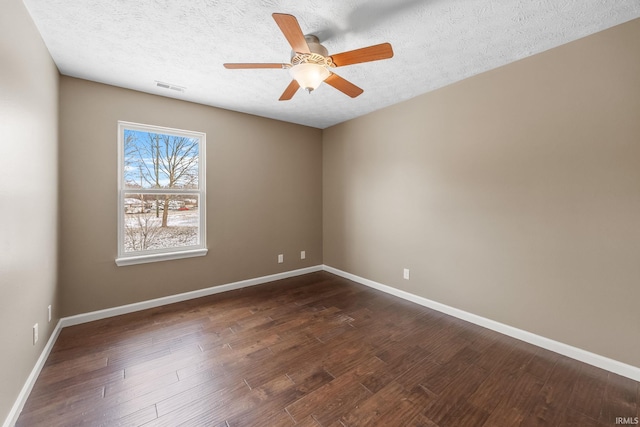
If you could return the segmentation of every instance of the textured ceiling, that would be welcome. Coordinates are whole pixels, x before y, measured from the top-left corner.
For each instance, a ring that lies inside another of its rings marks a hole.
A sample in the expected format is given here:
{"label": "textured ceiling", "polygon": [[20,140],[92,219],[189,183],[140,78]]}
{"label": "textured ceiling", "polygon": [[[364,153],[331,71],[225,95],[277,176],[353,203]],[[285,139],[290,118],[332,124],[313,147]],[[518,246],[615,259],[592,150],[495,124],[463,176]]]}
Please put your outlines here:
{"label": "textured ceiling", "polygon": [[[54,60],[62,74],[146,92],[286,121],[322,128],[350,119],[625,22],[640,16],[640,0],[322,0],[295,1],[275,0],[24,0]],[[337,68],[335,72],[365,90],[360,97],[353,99],[324,84],[310,95],[300,90],[291,101],[277,101],[291,79],[287,71],[278,69],[228,70],[221,65],[225,62],[289,62],[290,48],[271,16],[275,12],[296,15],[304,34],[316,34],[331,54],[385,42],[392,43],[395,55],[392,59]],[[157,87],[156,80],[187,88],[183,93]]]}

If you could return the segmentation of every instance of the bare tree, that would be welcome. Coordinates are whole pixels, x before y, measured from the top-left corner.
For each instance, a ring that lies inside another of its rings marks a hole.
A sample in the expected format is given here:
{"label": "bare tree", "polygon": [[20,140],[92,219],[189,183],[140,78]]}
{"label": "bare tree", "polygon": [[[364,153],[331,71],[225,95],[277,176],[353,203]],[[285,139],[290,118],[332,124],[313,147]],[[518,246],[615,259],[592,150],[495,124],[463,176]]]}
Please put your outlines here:
{"label": "bare tree", "polygon": [[[169,189],[176,188],[196,188],[198,184],[198,158],[199,142],[198,138],[152,133],[148,132],[143,141],[137,140],[131,133],[125,140],[125,169],[132,170],[134,165],[138,167],[137,176],[151,188],[165,188]],[[159,209],[163,207],[162,222],[161,227],[167,227],[169,204],[171,196],[167,194],[161,204],[156,199],[156,216],[159,217]],[[127,169],[127,161],[130,162]]]}
{"label": "bare tree", "polygon": [[133,251],[137,251],[149,249],[153,244],[161,229],[157,220],[155,220],[151,214],[143,212],[128,219],[125,225],[125,247]]}

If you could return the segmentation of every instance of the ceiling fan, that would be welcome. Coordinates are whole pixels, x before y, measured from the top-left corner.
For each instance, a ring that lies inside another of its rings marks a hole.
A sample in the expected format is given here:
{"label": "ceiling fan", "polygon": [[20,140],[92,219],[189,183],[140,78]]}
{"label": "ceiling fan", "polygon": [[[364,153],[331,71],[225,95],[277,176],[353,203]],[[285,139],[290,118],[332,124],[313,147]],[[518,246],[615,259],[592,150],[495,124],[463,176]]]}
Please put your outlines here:
{"label": "ceiling fan", "polygon": [[281,101],[290,100],[300,87],[310,92],[317,88],[322,82],[326,83],[353,98],[363,93],[362,89],[345,79],[332,72],[331,68],[385,59],[393,57],[393,51],[390,43],[384,43],[341,53],[329,56],[326,48],[320,44],[319,39],[313,35],[304,35],[296,18],[292,15],[275,13],[272,16],[292,48],[291,63],[224,63],[224,67],[228,69],[262,69],[267,68],[288,69],[293,79],[279,99]]}

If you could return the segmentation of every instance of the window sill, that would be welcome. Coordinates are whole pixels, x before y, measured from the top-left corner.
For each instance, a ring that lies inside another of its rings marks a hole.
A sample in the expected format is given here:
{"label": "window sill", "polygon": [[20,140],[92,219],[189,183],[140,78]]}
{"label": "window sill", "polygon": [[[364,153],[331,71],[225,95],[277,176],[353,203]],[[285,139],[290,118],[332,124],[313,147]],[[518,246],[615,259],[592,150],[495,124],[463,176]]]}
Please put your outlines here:
{"label": "window sill", "polygon": [[207,255],[208,249],[199,249],[166,253],[135,256],[116,258],[115,263],[119,266],[124,266],[156,262],[203,256]]}

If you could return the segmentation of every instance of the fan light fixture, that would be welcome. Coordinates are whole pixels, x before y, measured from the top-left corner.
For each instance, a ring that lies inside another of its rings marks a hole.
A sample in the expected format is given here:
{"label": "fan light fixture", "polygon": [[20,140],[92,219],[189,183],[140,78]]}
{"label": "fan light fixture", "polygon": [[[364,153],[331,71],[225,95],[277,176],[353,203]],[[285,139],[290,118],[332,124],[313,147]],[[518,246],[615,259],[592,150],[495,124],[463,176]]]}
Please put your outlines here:
{"label": "fan light fixture", "polygon": [[289,71],[293,79],[297,81],[301,88],[305,89],[309,93],[316,89],[324,80],[328,78],[331,73],[325,66],[312,63],[301,63],[291,67]]}

